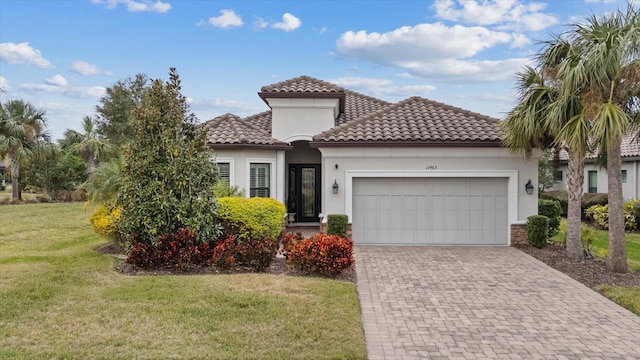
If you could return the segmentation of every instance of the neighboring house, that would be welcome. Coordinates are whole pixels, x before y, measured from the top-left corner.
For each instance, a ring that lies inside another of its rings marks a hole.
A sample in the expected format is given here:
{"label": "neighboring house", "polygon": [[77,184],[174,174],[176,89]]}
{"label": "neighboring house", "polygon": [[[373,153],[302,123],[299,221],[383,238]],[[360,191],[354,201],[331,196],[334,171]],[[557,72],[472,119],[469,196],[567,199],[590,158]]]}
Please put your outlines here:
{"label": "neighboring house", "polygon": [[248,196],[267,196],[282,201],[300,224],[317,224],[325,219],[326,214],[347,214],[352,228],[354,243],[366,244],[509,245],[511,236],[510,225],[521,228],[528,216],[537,213],[537,196],[525,193],[525,185],[530,179],[537,180],[537,156],[529,160],[514,156],[503,146],[499,120],[419,97],[412,97],[397,103],[391,103],[351,91],[318,79],[303,76],[263,87],[258,94],[271,109],[245,118],[226,114],[205,122],[208,144],[215,152],[222,176],[231,184],[245,188]]}
{"label": "neighboring house", "polygon": [[[622,182],[623,198],[627,200],[639,198],[640,190],[638,180],[640,176],[640,144],[635,134],[629,134],[624,138],[621,146],[622,164]],[[595,162],[596,155],[591,155],[587,160],[585,165],[584,176],[583,192],[588,193],[608,193],[608,179],[606,167],[599,167]],[[556,172],[555,177],[556,183],[551,190],[567,190],[568,154],[564,150],[559,153],[560,163]]]}

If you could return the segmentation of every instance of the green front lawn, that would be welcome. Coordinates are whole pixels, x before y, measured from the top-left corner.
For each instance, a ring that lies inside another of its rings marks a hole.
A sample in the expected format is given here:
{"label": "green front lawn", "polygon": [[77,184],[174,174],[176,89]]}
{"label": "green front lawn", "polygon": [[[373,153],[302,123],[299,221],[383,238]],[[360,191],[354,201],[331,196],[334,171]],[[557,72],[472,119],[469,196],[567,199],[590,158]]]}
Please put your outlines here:
{"label": "green front lawn", "polygon": [[[625,239],[626,241],[626,249],[629,269],[633,271],[640,271],[640,233],[626,233]],[[604,230],[593,229],[596,238],[593,241],[591,250],[594,255],[603,259],[605,259],[608,253],[608,231]],[[566,219],[561,219],[560,232],[550,239],[555,242],[562,243],[566,233]]]}
{"label": "green front lawn", "polygon": [[113,257],[97,253],[93,248],[106,242],[93,233],[81,204],[64,204],[0,205],[0,359],[42,358],[143,358],[274,359],[295,358],[318,359],[366,359],[366,351],[355,284],[324,279],[256,274],[234,275],[164,276],[125,276],[111,270],[115,261]]}
{"label": "green front lawn", "polygon": [[[640,316],[640,287],[631,287],[599,286],[596,289],[605,296]],[[631,271],[640,271],[640,233],[626,233],[625,237],[628,266]],[[591,248],[592,253],[599,258],[606,259],[608,252],[608,232],[605,230],[592,229],[595,236],[592,243]],[[550,240],[555,242],[562,243],[566,233],[566,219],[562,218],[559,233]]]}

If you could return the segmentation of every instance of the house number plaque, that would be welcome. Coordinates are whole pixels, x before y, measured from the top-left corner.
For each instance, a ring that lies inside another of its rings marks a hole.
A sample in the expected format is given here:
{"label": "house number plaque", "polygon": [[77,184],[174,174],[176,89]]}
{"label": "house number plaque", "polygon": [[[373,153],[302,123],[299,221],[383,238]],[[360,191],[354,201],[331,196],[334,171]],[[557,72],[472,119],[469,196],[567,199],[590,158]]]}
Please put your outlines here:
{"label": "house number plaque", "polygon": [[426,168],[426,170],[437,170],[437,165],[427,165]]}

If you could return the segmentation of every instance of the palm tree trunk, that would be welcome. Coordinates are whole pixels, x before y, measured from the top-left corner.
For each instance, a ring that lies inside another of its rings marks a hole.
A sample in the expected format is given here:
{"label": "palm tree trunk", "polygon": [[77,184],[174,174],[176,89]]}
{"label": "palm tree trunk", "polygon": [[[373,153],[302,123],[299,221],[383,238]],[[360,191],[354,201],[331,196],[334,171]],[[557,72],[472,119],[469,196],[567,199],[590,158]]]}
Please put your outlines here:
{"label": "palm tree trunk", "polygon": [[621,177],[621,141],[615,141],[609,148],[607,154],[608,195],[609,213],[609,241],[607,263],[608,268],[614,272],[625,273],[628,271],[626,250],[625,247],[625,222],[623,212],[623,199]]}
{"label": "palm tree trunk", "polygon": [[568,192],[567,231],[566,238],[566,254],[570,259],[577,260],[584,260],[583,247],[581,237],[581,197],[583,192],[584,172],[584,158],[581,158],[569,152],[568,173],[568,182],[567,186]]}
{"label": "palm tree trunk", "polygon": [[18,160],[12,155],[10,155],[11,176],[12,180],[12,200],[20,200],[21,198],[19,188],[19,176],[20,164]]}

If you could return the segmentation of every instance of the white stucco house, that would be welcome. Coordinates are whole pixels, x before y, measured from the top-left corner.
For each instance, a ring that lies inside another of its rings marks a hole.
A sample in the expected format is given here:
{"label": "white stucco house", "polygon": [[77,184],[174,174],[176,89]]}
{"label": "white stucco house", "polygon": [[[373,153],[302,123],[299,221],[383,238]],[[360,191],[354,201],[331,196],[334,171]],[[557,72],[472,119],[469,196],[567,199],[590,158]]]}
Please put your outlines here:
{"label": "white stucco house", "polygon": [[[630,134],[624,137],[621,145],[622,167],[622,187],[624,201],[640,198],[640,184],[638,180],[640,176],[640,143],[636,134]],[[595,162],[596,155],[590,155],[585,164],[583,191],[585,193],[608,193],[608,179],[606,167],[599,167]],[[560,157],[560,162],[555,175],[556,182],[551,190],[567,190],[568,156],[567,152],[561,151],[559,155]]]}
{"label": "white stucco house", "polygon": [[302,76],[263,87],[258,94],[271,109],[244,119],[229,113],[205,122],[208,145],[214,150],[222,175],[230,184],[244,187],[248,196],[269,196],[283,202],[299,224],[321,224],[327,214],[347,214],[352,227],[353,241],[358,244],[506,245],[511,244],[514,225],[521,227],[529,215],[537,214],[537,188],[530,196],[524,189],[529,180],[537,181],[537,158],[524,159],[513,155],[503,146],[499,120],[420,97],[412,97],[397,103],[391,103],[342,88],[334,84],[306,76]]}

